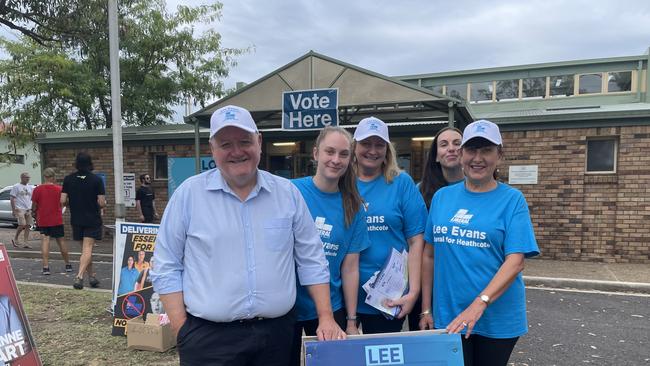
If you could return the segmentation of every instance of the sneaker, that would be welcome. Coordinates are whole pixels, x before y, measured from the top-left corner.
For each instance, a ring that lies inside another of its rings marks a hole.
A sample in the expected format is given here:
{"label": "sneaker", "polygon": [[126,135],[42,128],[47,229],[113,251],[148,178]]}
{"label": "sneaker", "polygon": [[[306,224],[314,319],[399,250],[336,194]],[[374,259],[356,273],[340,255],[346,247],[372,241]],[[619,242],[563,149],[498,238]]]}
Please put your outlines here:
{"label": "sneaker", "polygon": [[73,271],[72,266],[71,264],[66,264],[65,267],[65,272],[69,273]]}
{"label": "sneaker", "polygon": [[43,275],[49,275],[51,274],[50,271],[49,267],[43,267],[42,272]]}
{"label": "sneaker", "polygon": [[78,277],[75,277],[73,284],[73,288],[76,289],[80,290],[83,289],[83,279]]}
{"label": "sneaker", "polygon": [[90,276],[89,279],[89,283],[92,288],[96,288],[99,287],[100,283],[100,281],[95,278],[97,277],[94,276]]}

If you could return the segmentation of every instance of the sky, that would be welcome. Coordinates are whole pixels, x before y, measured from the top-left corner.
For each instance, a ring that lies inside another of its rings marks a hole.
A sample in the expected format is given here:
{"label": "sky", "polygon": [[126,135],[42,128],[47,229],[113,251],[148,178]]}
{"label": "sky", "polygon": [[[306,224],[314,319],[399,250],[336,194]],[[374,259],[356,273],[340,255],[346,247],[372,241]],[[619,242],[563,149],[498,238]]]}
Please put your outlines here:
{"label": "sky", "polygon": [[[223,0],[222,19],[216,23],[197,27],[197,31],[211,27],[221,34],[223,48],[251,48],[250,52],[237,58],[237,64],[223,82],[228,89],[239,81],[250,83],[312,50],[330,57],[389,76],[394,76],[573,60],[646,54],[650,45],[650,0],[593,0],[589,1],[545,0],[514,0],[492,1],[458,0],[454,1],[416,0],[387,1],[383,0],[303,0]],[[215,0],[167,0],[168,9],[175,10],[178,4],[201,5]]]}
{"label": "sky", "polygon": [[[285,0],[263,1],[223,0],[222,20],[214,26],[221,35],[225,47],[253,47],[253,51],[238,58],[238,63],[226,81],[226,86],[233,86],[237,81],[252,82],[312,50],[339,60],[389,76],[393,76],[572,60],[645,54],[650,46],[650,0],[630,1],[559,1],[555,0],[533,1],[510,0],[498,1],[422,1],[408,0],[398,1],[368,0],[291,1]],[[182,0],[168,0],[168,7],[172,8]]]}

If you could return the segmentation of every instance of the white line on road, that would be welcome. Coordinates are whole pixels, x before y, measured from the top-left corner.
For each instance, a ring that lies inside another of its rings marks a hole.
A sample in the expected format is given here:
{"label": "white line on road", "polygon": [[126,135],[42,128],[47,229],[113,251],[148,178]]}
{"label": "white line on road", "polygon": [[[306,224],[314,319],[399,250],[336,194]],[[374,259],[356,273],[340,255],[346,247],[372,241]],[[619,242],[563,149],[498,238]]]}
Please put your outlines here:
{"label": "white line on road", "polygon": [[650,294],[638,293],[614,292],[591,290],[570,289],[562,288],[540,287],[526,286],[527,289],[548,291],[567,292],[588,293],[608,295],[628,296],[641,297],[650,297]]}

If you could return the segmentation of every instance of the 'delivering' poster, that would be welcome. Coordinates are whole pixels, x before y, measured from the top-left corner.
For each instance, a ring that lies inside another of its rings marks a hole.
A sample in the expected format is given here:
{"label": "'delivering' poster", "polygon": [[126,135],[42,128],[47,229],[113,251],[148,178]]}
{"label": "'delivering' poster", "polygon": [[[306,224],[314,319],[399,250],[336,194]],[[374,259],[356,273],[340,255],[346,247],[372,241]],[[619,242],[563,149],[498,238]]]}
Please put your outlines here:
{"label": "'delivering' poster", "polygon": [[115,251],[115,256],[113,272],[114,283],[113,296],[114,320],[112,331],[112,335],[126,335],[126,322],[130,319],[140,316],[146,317],[148,313],[161,314],[163,310],[158,294],[154,293],[150,277],[150,270],[154,264],[152,258],[159,225],[153,224],[144,224],[125,222],[116,222]]}

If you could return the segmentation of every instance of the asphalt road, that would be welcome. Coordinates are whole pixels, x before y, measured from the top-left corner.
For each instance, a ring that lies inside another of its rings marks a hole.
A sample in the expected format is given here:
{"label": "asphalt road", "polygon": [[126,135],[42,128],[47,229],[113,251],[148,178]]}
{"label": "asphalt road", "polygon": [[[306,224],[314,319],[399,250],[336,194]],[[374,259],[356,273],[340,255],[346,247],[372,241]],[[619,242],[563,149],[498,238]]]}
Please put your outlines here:
{"label": "asphalt road", "polygon": [[527,289],[529,333],[520,339],[511,357],[512,365],[529,365],[650,365],[650,295],[637,296],[618,294],[611,294]]}
{"label": "asphalt road", "polygon": [[[46,276],[42,275],[42,263],[40,259],[11,258],[11,263],[16,280],[20,281],[65,285],[69,285],[72,289],[73,280],[78,270],[78,262],[72,261],[73,273],[66,273],[63,260],[54,260],[50,259],[49,264],[51,275]],[[112,263],[104,262],[95,262],[93,264],[97,279],[101,282],[99,288],[110,290],[112,289]],[[88,279],[86,276],[84,286],[88,286]]]}

